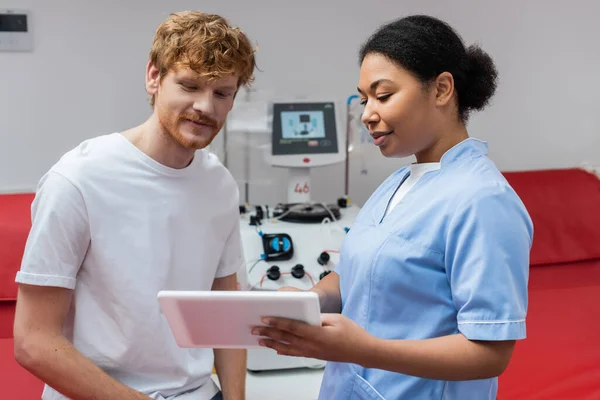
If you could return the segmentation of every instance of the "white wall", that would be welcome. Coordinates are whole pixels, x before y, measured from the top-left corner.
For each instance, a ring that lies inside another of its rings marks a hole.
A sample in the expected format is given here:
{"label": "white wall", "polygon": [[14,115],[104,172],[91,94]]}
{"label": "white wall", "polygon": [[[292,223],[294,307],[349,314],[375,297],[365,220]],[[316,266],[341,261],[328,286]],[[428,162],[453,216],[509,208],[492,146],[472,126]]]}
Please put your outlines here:
{"label": "white wall", "polygon": [[[221,14],[243,28],[259,46],[256,88],[271,90],[281,95],[327,97],[344,100],[354,92],[358,78],[357,51],[359,46],[376,27],[393,18],[412,13],[429,13],[445,19],[458,29],[467,43],[478,42],[494,57],[500,72],[500,85],[492,106],[485,112],[473,117],[469,128],[472,135],[490,142],[491,156],[503,170],[513,170],[578,166],[585,161],[600,164],[600,108],[598,104],[600,60],[600,26],[596,22],[600,4],[592,0],[550,2],[542,0],[482,1],[478,0],[444,1],[423,0],[387,1],[334,0],[274,1],[102,0],[12,0],[7,7],[31,9],[36,49],[31,53],[0,53],[0,191],[5,192],[33,189],[41,175],[66,151],[86,138],[127,128],[144,120],[149,112],[143,85],[144,69],[154,29],[172,11],[194,8]],[[359,204],[392,171],[408,160],[385,160],[372,148],[365,151],[368,174],[360,175],[361,167],[353,156],[351,195]],[[313,174],[315,199],[334,200],[343,193],[343,169],[340,165],[320,169]],[[284,201],[283,171],[276,171],[273,187],[256,188],[250,199],[255,202]],[[266,189],[275,189],[274,194],[266,194]]]}

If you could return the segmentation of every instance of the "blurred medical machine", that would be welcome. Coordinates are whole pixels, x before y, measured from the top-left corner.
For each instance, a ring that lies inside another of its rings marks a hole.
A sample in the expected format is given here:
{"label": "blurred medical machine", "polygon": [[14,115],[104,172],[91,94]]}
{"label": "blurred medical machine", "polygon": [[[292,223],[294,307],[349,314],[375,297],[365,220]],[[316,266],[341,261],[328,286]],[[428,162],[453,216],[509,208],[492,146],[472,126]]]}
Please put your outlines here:
{"label": "blurred medical machine", "polygon": [[[265,160],[271,167],[288,169],[287,198],[280,203],[268,205],[240,205],[242,239],[247,263],[244,277],[246,290],[275,291],[284,286],[291,286],[306,290],[311,288],[332,271],[339,260],[339,253],[346,235],[360,209],[349,204],[347,193],[337,199],[315,199],[311,194],[310,169],[347,161],[347,151],[344,112],[344,104],[333,101],[318,102],[273,102],[270,107],[271,146]],[[300,368],[323,368],[326,362],[319,360],[282,356],[269,349],[252,347],[248,352],[248,370],[261,371]]]}

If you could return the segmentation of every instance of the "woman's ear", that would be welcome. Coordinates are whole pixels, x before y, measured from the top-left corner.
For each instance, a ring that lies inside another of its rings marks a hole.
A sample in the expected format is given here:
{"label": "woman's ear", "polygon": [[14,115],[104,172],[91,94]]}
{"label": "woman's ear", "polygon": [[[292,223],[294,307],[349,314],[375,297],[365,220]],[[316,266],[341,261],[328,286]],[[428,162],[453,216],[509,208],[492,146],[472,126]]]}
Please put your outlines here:
{"label": "woman's ear", "polygon": [[441,106],[445,106],[452,100],[454,93],[454,80],[452,74],[448,72],[443,72],[437,77],[435,82],[436,98],[436,105]]}

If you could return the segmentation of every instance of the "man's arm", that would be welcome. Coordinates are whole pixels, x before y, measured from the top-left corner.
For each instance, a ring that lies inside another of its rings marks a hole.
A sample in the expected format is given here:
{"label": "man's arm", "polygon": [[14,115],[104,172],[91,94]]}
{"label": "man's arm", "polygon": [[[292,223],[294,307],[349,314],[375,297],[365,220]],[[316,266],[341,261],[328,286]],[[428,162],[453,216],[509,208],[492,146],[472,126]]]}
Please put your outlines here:
{"label": "man's arm", "polygon": [[59,392],[73,400],[110,400],[114,399],[133,400],[149,400],[149,397],[129,388],[110,377],[75,349],[62,333],[62,327],[71,302],[72,290],[64,288],[35,286],[20,284],[19,288],[14,327],[14,346],[15,358],[20,365]]}
{"label": "man's arm", "polygon": [[[247,357],[247,352],[243,349],[215,349],[214,351],[216,372],[219,380],[224,400],[240,400],[245,399],[245,390]],[[212,290],[237,291],[237,278],[236,273],[222,278],[216,278],[213,283]]]}

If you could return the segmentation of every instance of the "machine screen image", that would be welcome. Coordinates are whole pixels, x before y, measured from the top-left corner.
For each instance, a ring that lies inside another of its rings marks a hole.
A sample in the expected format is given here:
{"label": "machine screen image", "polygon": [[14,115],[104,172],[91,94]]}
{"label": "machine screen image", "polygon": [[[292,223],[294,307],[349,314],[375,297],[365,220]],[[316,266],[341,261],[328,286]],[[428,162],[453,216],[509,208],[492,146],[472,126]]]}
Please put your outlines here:
{"label": "machine screen image", "polygon": [[285,111],[281,113],[282,135],[283,139],[318,139],[325,138],[324,113],[321,111]]}
{"label": "machine screen image", "polygon": [[277,103],[273,105],[273,122],[272,155],[277,156],[324,154],[339,154],[338,137],[336,127],[336,119],[334,103],[329,102],[321,103]]}

